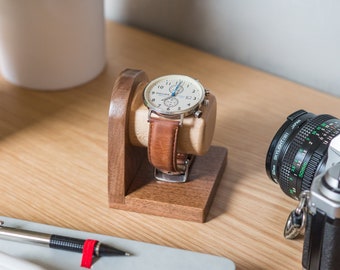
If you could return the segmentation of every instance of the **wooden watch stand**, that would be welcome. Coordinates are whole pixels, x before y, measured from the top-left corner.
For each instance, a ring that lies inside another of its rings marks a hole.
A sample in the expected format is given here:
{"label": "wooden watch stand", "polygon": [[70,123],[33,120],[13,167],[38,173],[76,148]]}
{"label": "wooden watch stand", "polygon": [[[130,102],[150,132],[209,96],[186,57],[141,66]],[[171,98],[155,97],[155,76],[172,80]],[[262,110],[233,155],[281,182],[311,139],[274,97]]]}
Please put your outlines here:
{"label": "wooden watch stand", "polygon": [[148,82],[148,78],[144,72],[140,70],[125,69],[119,76],[114,85],[111,99],[109,112],[108,149],[108,182],[109,206],[113,208],[161,216],[199,222],[205,222],[218,185],[220,181],[226,165],[227,159],[227,149],[215,146],[211,146],[205,155],[196,157],[191,167],[188,181],[184,183],[171,183],[156,181],[153,176],[153,168],[148,161],[146,148],[133,145],[130,141],[129,136],[129,114],[132,99],[139,84]]}

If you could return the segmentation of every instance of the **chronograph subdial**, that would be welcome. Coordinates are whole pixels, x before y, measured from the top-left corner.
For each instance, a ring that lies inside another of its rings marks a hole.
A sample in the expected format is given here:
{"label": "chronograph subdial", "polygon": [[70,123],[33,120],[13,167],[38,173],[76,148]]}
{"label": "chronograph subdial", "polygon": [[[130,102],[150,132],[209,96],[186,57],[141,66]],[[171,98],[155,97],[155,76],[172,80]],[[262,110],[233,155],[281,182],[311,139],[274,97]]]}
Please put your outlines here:
{"label": "chronograph subdial", "polygon": [[177,105],[178,105],[179,101],[176,97],[170,97],[163,100],[165,106],[169,108],[174,107]]}
{"label": "chronograph subdial", "polygon": [[170,92],[172,96],[175,96],[183,92],[184,90],[185,89],[181,86],[182,82],[179,83],[179,84],[171,86],[169,89],[169,93]]}

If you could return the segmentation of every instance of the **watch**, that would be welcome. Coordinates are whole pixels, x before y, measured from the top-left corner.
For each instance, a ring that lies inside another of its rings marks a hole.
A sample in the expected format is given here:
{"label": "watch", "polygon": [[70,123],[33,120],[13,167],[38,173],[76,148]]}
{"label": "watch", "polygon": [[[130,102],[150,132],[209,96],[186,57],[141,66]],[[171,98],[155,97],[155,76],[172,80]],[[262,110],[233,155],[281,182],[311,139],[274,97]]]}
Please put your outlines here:
{"label": "watch", "polygon": [[167,75],[155,79],[148,83],[145,88],[143,94],[143,101],[148,110],[149,133],[148,138],[148,156],[149,162],[155,167],[155,179],[160,180],[174,182],[185,182],[187,179],[189,167],[193,159],[193,155],[178,152],[177,147],[178,133],[185,117],[201,117],[202,113],[200,109],[201,105],[207,101],[208,92],[196,79],[183,75]]}

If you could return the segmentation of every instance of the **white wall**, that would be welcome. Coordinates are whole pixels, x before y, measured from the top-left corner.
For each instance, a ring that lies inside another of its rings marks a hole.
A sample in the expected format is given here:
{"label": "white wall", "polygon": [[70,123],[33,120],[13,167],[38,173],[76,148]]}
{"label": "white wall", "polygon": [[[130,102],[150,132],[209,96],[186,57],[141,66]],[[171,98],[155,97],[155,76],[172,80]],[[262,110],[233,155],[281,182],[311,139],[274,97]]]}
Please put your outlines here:
{"label": "white wall", "polygon": [[334,0],[185,0],[105,0],[105,13],[107,18],[123,23],[141,28],[176,40],[237,62],[263,70],[302,84],[330,93],[340,97],[340,1]]}

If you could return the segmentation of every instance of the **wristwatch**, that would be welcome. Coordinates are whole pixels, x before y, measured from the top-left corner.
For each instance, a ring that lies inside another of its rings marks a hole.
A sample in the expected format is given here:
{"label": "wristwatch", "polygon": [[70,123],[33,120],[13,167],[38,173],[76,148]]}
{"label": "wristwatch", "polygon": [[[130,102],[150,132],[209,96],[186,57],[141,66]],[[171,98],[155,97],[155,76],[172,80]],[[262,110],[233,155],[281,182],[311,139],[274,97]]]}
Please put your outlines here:
{"label": "wristwatch", "polygon": [[177,143],[179,130],[183,123],[184,117],[201,117],[202,113],[200,108],[203,103],[208,103],[208,92],[196,79],[183,75],[167,75],[155,79],[147,84],[143,92],[143,101],[148,110],[149,133],[148,140],[148,156],[149,162],[155,167],[154,175],[157,180],[176,182],[186,182],[189,168],[194,156],[186,153],[181,153],[177,151]]}

